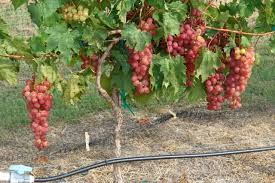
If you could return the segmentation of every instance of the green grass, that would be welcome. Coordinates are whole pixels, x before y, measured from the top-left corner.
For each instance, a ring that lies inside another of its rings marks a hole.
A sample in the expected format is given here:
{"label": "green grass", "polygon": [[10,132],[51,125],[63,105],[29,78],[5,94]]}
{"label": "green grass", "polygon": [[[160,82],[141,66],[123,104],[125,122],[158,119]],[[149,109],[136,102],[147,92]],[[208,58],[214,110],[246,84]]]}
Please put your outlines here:
{"label": "green grass", "polygon": [[268,50],[263,46],[261,46],[258,51],[262,53],[261,60],[259,64],[259,65],[254,66],[251,78],[250,78],[248,86],[246,91],[243,96],[243,100],[244,102],[253,103],[259,101],[259,100],[270,104],[275,104],[275,58],[274,60],[275,55],[274,54],[270,54]]}
{"label": "green grass", "polygon": [[[20,127],[28,125],[29,123],[26,113],[25,103],[21,95],[21,90],[23,86],[19,85],[14,87],[1,87],[0,94],[0,102],[1,100],[0,107],[0,138],[3,137],[5,131],[20,129]],[[90,113],[95,112],[99,112],[99,111],[107,108],[106,104],[100,97],[96,92],[95,88],[90,88],[89,92],[83,96],[80,102],[75,105],[71,105],[65,104],[59,96],[55,95],[54,98],[54,104],[53,108],[51,112],[50,123],[52,124],[58,122],[67,122],[71,123],[76,122],[82,117]]]}

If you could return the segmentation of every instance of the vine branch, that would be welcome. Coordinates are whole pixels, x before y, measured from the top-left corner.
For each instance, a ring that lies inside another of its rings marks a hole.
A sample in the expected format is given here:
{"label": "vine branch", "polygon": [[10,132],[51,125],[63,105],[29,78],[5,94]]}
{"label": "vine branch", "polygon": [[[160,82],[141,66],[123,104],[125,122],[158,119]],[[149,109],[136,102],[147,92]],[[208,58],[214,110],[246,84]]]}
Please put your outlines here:
{"label": "vine branch", "polygon": [[235,30],[226,29],[222,28],[210,27],[212,26],[206,26],[207,29],[219,31],[224,32],[230,32],[239,34],[243,35],[258,36],[268,36],[274,34],[275,34],[275,32],[271,32],[259,33],[254,33],[246,32]]}
{"label": "vine branch", "polygon": [[24,59],[27,57],[20,55],[14,55],[4,54],[6,55],[0,54],[0,57],[13,59],[18,60]]}
{"label": "vine branch", "polygon": [[111,50],[115,44],[119,41],[119,38],[115,38],[109,45],[108,47],[104,53],[100,58],[98,61],[98,66],[96,78],[96,86],[99,92],[106,101],[107,99],[107,103],[108,101],[112,106],[116,106],[116,105],[112,99],[107,92],[107,91],[102,88],[101,83],[102,68],[102,66],[105,60],[109,55]]}
{"label": "vine branch", "polygon": [[[102,89],[101,83],[102,67],[102,66],[106,58],[109,56],[112,49],[115,44],[117,44],[120,39],[121,38],[114,38],[112,42],[109,45],[104,53],[100,58],[98,62],[98,65],[96,77],[96,87],[100,94],[105,100],[111,104],[113,112],[117,121],[117,124],[115,128],[115,153],[116,157],[120,157],[121,155],[121,150],[120,133],[123,122],[123,116],[122,111],[118,103],[115,98],[119,97],[116,95],[114,95],[114,100],[103,87]],[[114,182],[117,183],[123,183],[122,175],[120,167],[118,165],[114,165],[114,172],[113,170],[114,178]]]}

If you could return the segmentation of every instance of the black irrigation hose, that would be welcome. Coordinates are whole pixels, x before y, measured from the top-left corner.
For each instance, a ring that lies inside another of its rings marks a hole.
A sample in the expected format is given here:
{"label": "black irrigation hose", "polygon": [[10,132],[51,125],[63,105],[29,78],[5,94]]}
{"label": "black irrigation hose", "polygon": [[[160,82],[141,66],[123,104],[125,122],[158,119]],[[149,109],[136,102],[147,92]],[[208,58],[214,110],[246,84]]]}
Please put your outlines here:
{"label": "black irrigation hose", "polygon": [[253,148],[249,149],[235,150],[230,151],[212,152],[205,153],[183,154],[165,155],[145,156],[129,157],[121,158],[117,158],[102,160],[96,163],[71,171],[67,173],[61,174],[60,175],[43,178],[37,178],[36,177],[35,182],[47,182],[54,181],[62,179],[79,174],[85,173],[90,170],[104,166],[106,166],[121,163],[126,163],[138,161],[145,161],[162,160],[177,159],[198,158],[210,157],[219,156],[231,155],[249,153],[253,153],[267,151],[273,151],[275,150],[275,146],[270,146],[272,147]]}

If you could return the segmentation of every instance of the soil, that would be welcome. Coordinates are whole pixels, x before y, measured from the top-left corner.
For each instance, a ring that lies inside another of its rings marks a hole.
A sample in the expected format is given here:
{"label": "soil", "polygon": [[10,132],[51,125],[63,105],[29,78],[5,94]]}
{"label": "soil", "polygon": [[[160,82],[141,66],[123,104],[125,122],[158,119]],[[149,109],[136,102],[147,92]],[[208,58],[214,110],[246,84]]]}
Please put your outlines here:
{"label": "soil", "polygon": [[[158,110],[153,113],[142,111],[137,112],[135,117],[126,114],[122,135],[122,156],[152,155],[172,153],[192,153],[227,150],[231,150],[275,145],[275,106],[258,105],[245,107],[237,111],[230,111],[212,112],[206,111],[204,106],[188,106],[184,105],[168,106],[163,110]],[[20,134],[10,133],[10,137],[0,142],[0,170],[6,170],[10,164],[22,164],[34,167],[33,174],[37,177],[43,177],[63,173],[92,163],[96,161],[113,157],[113,133],[115,122],[110,111],[103,111],[98,114],[91,114],[80,118],[79,123],[71,124],[61,122],[56,125],[50,127],[48,138],[50,146],[46,151],[38,152],[32,147],[32,134],[28,128],[23,128]],[[275,183],[275,151],[218,157],[177,160],[138,162],[121,165],[125,182],[185,183]],[[57,182],[63,182],[84,183],[88,182],[99,183],[107,183],[112,182],[112,165],[93,170],[88,173],[71,177]],[[165,119],[168,115],[159,114],[169,110],[179,113],[178,118]],[[85,143],[85,131],[90,134],[90,151],[86,152]]]}

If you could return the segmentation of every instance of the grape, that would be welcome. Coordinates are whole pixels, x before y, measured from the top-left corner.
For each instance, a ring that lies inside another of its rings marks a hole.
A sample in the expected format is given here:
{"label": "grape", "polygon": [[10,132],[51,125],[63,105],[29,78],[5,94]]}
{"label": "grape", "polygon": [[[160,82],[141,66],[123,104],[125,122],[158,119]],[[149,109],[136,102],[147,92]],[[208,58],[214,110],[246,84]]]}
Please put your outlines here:
{"label": "grape", "polygon": [[94,54],[90,57],[81,55],[80,57],[82,62],[81,68],[84,69],[88,68],[91,64],[92,68],[92,69],[95,74],[97,73],[98,65],[98,58],[96,54]]}
{"label": "grape", "polygon": [[254,61],[255,60],[253,48],[250,48],[246,49],[237,47],[231,50],[230,58],[228,58],[229,62],[229,73],[226,78],[225,83],[225,98],[229,101],[231,109],[237,109],[241,107],[241,94],[245,91],[248,81],[250,77]]}
{"label": "grape", "polygon": [[188,86],[192,86],[194,73],[195,73],[195,62],[198,56],[200,48],[204,46],[206,46],[206,42],[204,38],[201,36],[204,34],[205,30],[205,25],[202,19],[202,15],[199,9],[192,9],[190,13],[190,17],[186,19],[186,21],[182,23],[181,27],[180,28],[180,34],[175,36],[173,36],[169,35],[166,40],[166,52],[174,56],[180,55],[184,57],[185,58],[186,72],[187,79],[185,85]]}
{"label": "grape", "polygon": [[30,118],[31,122],[31,127],[34,134],[34,144],[37,149],[41,150],[48,147],[48,143],[46,139],[46,135],[48,131],[48,122],[49,112],[52,107],[52,101],[53,97],[48,93],[48,91],[52,85],[46,80],[41,83],[37,85],[31,80],[27,80],[24,88],[23,89],[22,94],[26,102],[26,104],[28,112],[28,117]]}
{"label": "grape", "polygon": [[[150,93],[149,69],[152,61],[152,57],[153,53],[152,44],[148,44],[142,51],[137,52],[130,48],[128,48],[129,56],[128,63],[130,64],[132,71],[132,76],[131,81],[133,85],[135,88],[135,94],[138,95],[146,94]],[[154,21],[152,18],[148,18],[145,22],[143,19],[140,23],[139,27],[142,31],[150,33],[150,34],[155,36],[157,27],[154,23]]]}
{"label": "grape", "polygon": [[224,101],[223,92],[224,92],[223,85],[225,78],[223,74],[219,73],[212,74],[214,75],[209,76],[205,83],[205,86],[207,98],[207,109],[210,110],[219,110],[221,109],[221,105]]}
{"label": "grape", "polygon": [[153,50],[152,49],[152,45],[150,44],[151,45],[145,47],[144,50],[137,52],[136,52],[132,49],[129,48],[128,50],[129,54],[129,58],[128,62],[130,65],[132,69],[132,77],[131,79],[132,83],[135,87],[136,91],[136,95],[146,94],[150,93],[150,89],[149,74],[148,74],[151,61],[152,61],[152,54]]}
{"label": "grape", "polygon": [[85,22],[86,20],[89,16],[89,9],[85,8],[81,5],[80,4],[77,8],[75,5],[66,4],[62,9],[63,17],[65,21],[69,22],[74,21],[81,22]]}
{"label": "grape", "polygon": [[[211,38],[206,41],[209,49],[213,51],[216,51],[216,47],[218,47],[222,49],[223,50],[228,43],[229,41],[229,35],[230,37],[229,33],[225,32],[218,32],[215,36]],[[226,28],[225,26],[224,28]]]}

